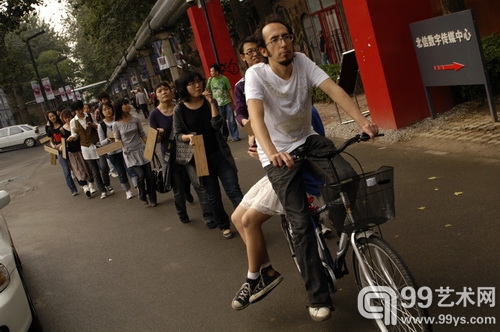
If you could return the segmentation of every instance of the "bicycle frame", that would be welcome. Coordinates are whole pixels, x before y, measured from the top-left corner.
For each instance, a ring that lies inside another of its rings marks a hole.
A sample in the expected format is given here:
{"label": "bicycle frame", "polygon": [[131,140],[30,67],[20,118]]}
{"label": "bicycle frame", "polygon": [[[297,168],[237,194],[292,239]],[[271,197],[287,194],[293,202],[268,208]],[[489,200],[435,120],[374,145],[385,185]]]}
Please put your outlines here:
{"label": "bicycle frame", "polygon": [[[381,197],[385,198],[385,190],[389,190],[388,200],[383,202],[391,202],[393,181],[392,176],[392,168],[381,168],[375,172],[367,173],[362,176],[339,181],[339,176],[333,164],[333,158],[353,143],[368,139],[370,137],[357,135],[344,143],[338,150],[330,152],[326,155],[313,157],[328,159],[335,185],[338,189],[334,194],[336,199],[328,201],[321,207],[313,206],[311,200],[309,207],[310,220],[317,240],[318,252],[333,292],[337,290],[336,281],[349,273],[345,259],[350,244],[353,249],[353,265],[357,284],[359,288],[370,287],[373,291],[372,301],[385,304],[382,292],[378,291],[378,287],[390,287],[399,301],[395,308],[401,317],[428,317],[427,311],[417,306],[409,308],[400,306],[402,302],[400,290],[406,287],[418,288],[408,268],[396,251],[382,238],[380,231],[379,224],[393,218],[395,211],[393,206],[382,204],[381,210],[375,208],[373,214],[368,215],[360,214],[360,207],[357,202],[363,203],[367,200],[359,200],[369,196],[356,196],[356,200],[351,203],[348,193],[350,186],[354,182],[360,193],[366,195],[370,187],[370,193],[381,193]],[[319,215],[329,209],[339,206],[338,194],[345,210],[345,216],[335,257],[331,255],[321,231],[322,227],[319,221]],[[384,320],[375,317],[374,321],[379,331],[405,330],[412,331],[432,331],[431,326],[426,323],[407,324],[407,320],[394,316],[397,320],[396,325],[386,325]],[[293,236],[291,227],[285,215],[282,215],[282,227],[297,267],[300,271],[295,254],[292,240]],[[308,156],[294,156],[295,159],[304,159]],[[375,214],[382,210],[382,214]]]}
{"label": "bicycle frame", "polygon": [[[350,243],[353,248],[353,252],[358,258],[360,262],[363,262],[361,255],[356,245],[356,241],[361,237],[369,237],[376,233],[372,230],[365,230],[361,232],[356,232],[354,231],[350,233],[344,232],[341,233],[335,258],[332,257],[328,248],[325,240],[321,232],[321,226],[318,220],[321,213],[325,212],[328,208],[326,204],[311,211],[311,222],[314,228],[321,260],[325,269],[328,273],[334,292],[336,291],[336,280],[341,278],[345,275],[349,273],[346,266],[345,259]],[[350,220],[350,222],[354,223],[354,217],[351,210],[349,201],[345,192],[341,191],[340,194],[347,212],[346,218]],[[361,264],[363,274],[369,279],[369,274],[365,263]],[[372,282],[369,286],[375,286]],[[293,254],[294,260],[296,256]]]}

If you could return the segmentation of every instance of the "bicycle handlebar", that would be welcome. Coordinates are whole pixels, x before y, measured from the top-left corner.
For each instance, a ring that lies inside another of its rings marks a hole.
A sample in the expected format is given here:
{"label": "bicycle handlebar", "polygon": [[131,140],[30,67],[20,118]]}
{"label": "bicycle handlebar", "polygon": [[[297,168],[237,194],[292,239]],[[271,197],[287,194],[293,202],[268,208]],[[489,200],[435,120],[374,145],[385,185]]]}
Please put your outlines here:
{"label": "bicycle handlebar", "polygon": [[[367,133],[362,133],[357,135],[345,141],[338,149],[324,153],[318,154],[311,154],[305,151],[300,151],[296,154],[292,155],[293,159],[297,161],[300,160],[308,158],[306,157],[311,157],[325,159],[333,159],[337,155],[343,152],[346,148],[355,143],[358,143],[363,141],[367,141],[371,138]],[[379,133],[374,136],[379,137],[384,136],[384,133]]]}

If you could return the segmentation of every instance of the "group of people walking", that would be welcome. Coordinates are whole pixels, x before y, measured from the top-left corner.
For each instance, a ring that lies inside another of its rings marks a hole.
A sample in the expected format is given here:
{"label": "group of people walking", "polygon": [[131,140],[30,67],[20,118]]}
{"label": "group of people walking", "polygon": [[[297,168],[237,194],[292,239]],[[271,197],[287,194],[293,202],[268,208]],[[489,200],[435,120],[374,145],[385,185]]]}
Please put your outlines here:
{"label": "group of people walking", "polygon": [[[362,130],[372,137],[378,132],[378,127],[365,118],[348,95],[321,69],[302,53],[294,52],[292,29],[279,18],[270,17],[254,35],[244,40],[239,47],[240,58],[249,66],[244,78],[236,84],[233,94],[217,65],[211,66],[211,77],[207,83],[202,75],[193,71],[185,71],[175,82],[175,89],[165,81],[154,87],[156,106],[148,116],[149,126],[157,130],[162,164],[171,168],[174,203],[180,222],[190,222],[186,204],[190,199],[189,187],[194,187],[205,225],[209,228],[218,228],[225,239],[233,237],[230,224],[234,224],[247,249],[248,271],[243,284],[231,302],[232,309],[241,310],[263,298],[283,280],[283,276],[272,267],[261,225],[275,214],[286,214],[293,229],[295,250],[309,300],[309,313],[312,320],[320,321],[330,318],[333,308],[328,285],[318,253],[314,232],[309,220],[307,195],[321,184],[332,182],[326,163],[320,160],[311,161],[294,161],[290,154],[299,147],[318,154],[335,149],[333,142],[321,134],[321,126],[311,125],[320,122],[311,101],[311,87],[318,87],[343,108],[349,114]],[[70,175],[71,171],[87,195],[91,195],[96,181],[102,199],[113,192],[103,166],[108,159],[114,166],[127,199],[133,196],[127,175],[134,179],[142,202],[151,208],[157,205],[156,187],[150,161],[144,158],[146,134],[139,120],[130,114],[130,105],[125,98],[112,103],[107,99],[100,100],[99,111],[102,123],[98,124],[84,120],[82,102],[75,102],[71,108],[77,113],[73,117],[69,110],[63,111],[60,122],[55,113],[49,114],[51,146],[60,149],[61,137],[66,138],[68,158],[59,157],[67,184],[74,196],[78,191]],[[250,126],[254,134],[248,137],[248,154],[261,162],[266,174],[243,196],[238,180],[236,164],[228,144],[228,136],[234,141],[240,140],[236,120],[242,127]],[[198,177],[194,158],[185,165],[175,163],[175,145],[183,143],[196,144],[196,135],[202,135],[209,175]],[[341,176],[348,177],[356,174],[350,165],[338,155],[333,162]],[[114,142],[122,142],[122,148],[107,154],[102,163],[96,148],[98,144],[102,146]],[[221,186],[235,209],[231,216],[227,213],[223,203]],[[234,115],[232,101],[236,106]],[[316,186],[307,186],[312,181]]]}

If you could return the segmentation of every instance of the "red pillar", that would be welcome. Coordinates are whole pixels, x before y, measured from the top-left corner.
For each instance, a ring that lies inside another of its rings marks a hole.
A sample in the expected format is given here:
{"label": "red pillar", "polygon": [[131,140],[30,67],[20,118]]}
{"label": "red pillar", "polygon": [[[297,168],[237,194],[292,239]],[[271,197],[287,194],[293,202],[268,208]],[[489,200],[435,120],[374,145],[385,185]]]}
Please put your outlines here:
{"label": "red pillar", "polygon": [[[221,5],[219,0],[206,2],[206,8],[218,57],[219,63],[223,71],[223,75],[227,76],[233,87],[241,77],[237,59],[231,41]],[[187,11],[204,70],[206,78],[210,77],[209,69],[211,65],[217,62],[210,37],[209,31],[203,9],[196,6],[191,6]]]}
{"label": "red pillar", "polygon": [[[428,107],[410,32],[409,24],[418,21],[433,17],[430,1],[414,0],[385,0],[382,6],[378,0],[345,0],[343,4],[353,43],[368,104],[373,121],[383,128],[388,129],[395,129],[407,126],[430,116],[430,112]],[[433,101],[437,112],[453,107],[449,88],[433,89]]]}

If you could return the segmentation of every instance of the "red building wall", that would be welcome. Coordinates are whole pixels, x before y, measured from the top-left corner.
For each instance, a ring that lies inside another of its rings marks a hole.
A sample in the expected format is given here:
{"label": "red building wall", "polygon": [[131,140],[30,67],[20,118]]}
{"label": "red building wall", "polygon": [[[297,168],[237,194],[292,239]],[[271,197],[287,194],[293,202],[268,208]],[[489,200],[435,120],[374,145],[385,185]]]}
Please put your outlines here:
{"label": "red building wall", "polygon": [[[213,37],[218,58],[218,62],[223,70],[223,74],[228,78],[233,87],[241,77],[237,59],[234,51],[221,5],[219,1],[211,1],[206,3],[206,9],[208,14]],[[213,64],[217,62],[210,38],[209,30],[207,26],[204,11],[196,6],[192,6],[187,11],[204,71],[206,78],[210,77],[209,69]]]}
{"label": "red building wall", "polygon": [[[385,0],[384,6],[380,6],[379,0],[345,0],[343,3],[354,47],[367,100],[373,121],[383,128],[390,129],[395,129],[407,126],[423,119],[430,115],[409,28],[410,23],[433,17],[431,7],[429,2],[418,0],[409,0],[403,2],[399,0]],[[434,105],[438,112],[452,107],[452,101],[448,88],[434,89],[433,98]]]}

